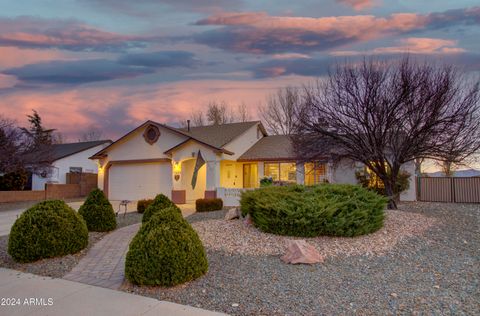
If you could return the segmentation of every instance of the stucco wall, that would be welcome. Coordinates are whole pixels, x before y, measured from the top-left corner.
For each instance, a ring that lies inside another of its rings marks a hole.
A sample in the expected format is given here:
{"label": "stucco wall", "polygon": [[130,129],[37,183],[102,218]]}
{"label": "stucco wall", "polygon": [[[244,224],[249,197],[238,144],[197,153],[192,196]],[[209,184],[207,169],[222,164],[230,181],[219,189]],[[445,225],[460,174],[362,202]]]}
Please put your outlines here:
{"label": "stucco wall", "polygon": [[239,136],[226,145],[225,149],[235,153],[232,156],[228,155],[223,159],[233,160],[237,159],[250,148],[260,139],[263,137],[263,134],[259,133],[259,138],[257,138],[257,134],[258,124],[256,124]]}
{"label": "stucco wall", "polygon": [[180,188],[186,191],[186,198],[187,202],[192,202],[199,198],[203,198],[204,196],[206,185],[206,165],[204,165],[199,169],[195,189],[193,189],[191,183],[195,165],[196,161],[195,159],[191,159],[182,162],[181,167],[182,165],[181,175],[179,180],[181,184]]}

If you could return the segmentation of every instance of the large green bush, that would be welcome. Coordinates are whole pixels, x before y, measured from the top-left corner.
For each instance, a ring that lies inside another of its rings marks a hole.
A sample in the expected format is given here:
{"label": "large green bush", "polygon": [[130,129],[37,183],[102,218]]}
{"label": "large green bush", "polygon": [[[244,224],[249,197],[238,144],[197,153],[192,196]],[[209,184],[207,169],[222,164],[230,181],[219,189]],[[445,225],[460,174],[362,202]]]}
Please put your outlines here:
{"label": "large green bush", "polygon": [[162,194],[158,194],[155,198],[153,202],[146,208],[144,213],[142,217],[142,223],[144,223],[148,221],[153,214],[163,209],[168,207],[172,207],[176,208],[179,213],[181,214],[181,212],[179,208],[166,196]]}
{"label": "large green bush", "polygon": [[85,220],[89,231],[110,231],[115,229],[117,225],[115,215],[113,208],[111,204],[103,192],[99,189],[93,189],[89,194],[83,205],[80,207],[79,212]]}
{"label": "large green bush", "polygon": [[86,224],[82,217],[64,202],[57,200],[51,200],[38,203],[21,214],[12,227],[10,233],[8,243],[8,252],[16,262],[30,262],[40,259],[66,255],[75,253],[85,248],[88,243],[88,232]]}
{"label": "large green bush", "polygon": [[199,277],[208,271],[208,263],[205,250],[197,234],[190,225],[181,215],[176,207],[168,207],[153,213],[149,221],[143,224],[139,231],[130,244],[125,263],[125,273],[128,280],[134,284],[143,285],[152,285],[171,286],[189,281]]}
{"label": "large green bush", "polygon": [[384,212],[387,199],[358,185],[325,184],[314,186],[291,185],[279,187],[275,186],[244,192],[240,200],[242,215],[250,214],[255,226],[264,231],[275,234],[292,236],[311,237],[323,235],[338,236],[356,236],[374,232],[383,226]]}

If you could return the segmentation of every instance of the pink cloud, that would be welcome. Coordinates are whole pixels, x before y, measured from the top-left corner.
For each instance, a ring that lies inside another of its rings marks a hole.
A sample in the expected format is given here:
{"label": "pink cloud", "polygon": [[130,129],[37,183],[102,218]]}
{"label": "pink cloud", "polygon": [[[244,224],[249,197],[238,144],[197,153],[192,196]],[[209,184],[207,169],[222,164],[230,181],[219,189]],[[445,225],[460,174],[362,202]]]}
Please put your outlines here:
{"label": "pink cloud", "polygon": [[104,31],[74,20],[56,19],[46,19],[30,17],[18,17],[16,18],[0,18],[0,46],[10,46],[28,48],[57,48],[75,51],[105,51],[143,45],[141,37],[125,35]]}
{"label": "pink cloud", "polygon": [[331,52],[331,55],[338,56],[350,56],[368,54],[396,54],[400,53],[425,54],[450,54],[467,52],[466,50],[456,46],[458,42],[454,40],[431,38],[424,38],[410,37],[399,41],[401,45],[397,46],[381,47],[366,51],[335,51]]}
{"label": "pink cloud", "polygon": [[339,2],[349,6],[358,11],[364,10],[372,7],[379,4],[374,0],[337,0],[337,2]]}
{"label": "pink cloud", "polygon": [[268,95],[274,92],[277,88],[305,82],[308,78],[299,76],[287,76],[274,79],[262,80],[193,80],[171,83],[163,83],[134,86],[117,86],[89,87],[85,86],[65,91],[47,90],[33,90],[17,93],[3,94],[0,100],[0,112],[7,117],[15,119],[22,125],[26,125],[26,116],[34,108],[40,113],[47,127],[57,129],[69,138],[73,142],[91,125],[97,126],[103,130],[106,136],[115,139],[133,127],[148,119],[154,120],[165,123],[177,123],[190,117],[193,111],[204,109],[211,100],[225,101],[233,107],[243,102],[248,106],[252,115],[256,118],[258,105],[265,101]]}
{"label": "pink cloud", "polygon": [[207,31],[196,36],[197,42],[224,49],[243,52],[256,53],[284,53],[288,52],[299,53],[311,51],[327,50],[354,42],[371,40],[394,35],[430,29],[438,29],[452,25],[471,23],[478,23],[480,19],[480,6],[468,9],[447,11],[440,13],[421,14],[411,13],[396,13],[383,17],[371,15],[337,16],[315,18],[309,17],[271,16],[263,12],[221,13],[211,16],[197,22],[196,25],[215,25],[223,27]]}

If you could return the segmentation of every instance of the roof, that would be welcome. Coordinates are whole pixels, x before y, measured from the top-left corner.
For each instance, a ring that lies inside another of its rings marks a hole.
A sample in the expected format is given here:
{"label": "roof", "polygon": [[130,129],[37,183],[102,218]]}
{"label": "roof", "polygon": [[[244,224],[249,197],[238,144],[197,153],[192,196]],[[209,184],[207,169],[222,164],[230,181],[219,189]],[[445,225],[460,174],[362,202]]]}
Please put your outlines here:
{"label": "roof", "polygon": [[53,160],[58,160],[72,155],[89,149],[106,143],[112,143],[112,140],[97,140],[99,141],[80,142],[74,143],[56,144],[52,145],[52,150],[51,148],[52,156]]}
{"label": "roof", "polygon": [[[249,122],[232,123],[217,125],[201,126],[195,127],[191,127],[189,132],[186,128],[178,129],[203,142],[219,148],[221,148],[245,132],[252,127],[260,123],[260,121],[251,121]],[[260,125],[263,133],[266,135],[266,133],[261,124]]]}
{"label": "roof", "polygon": [[296,156],[294,151],[293,144],[291,136],[287,135],[273,135],[271,136],[266,136],[261,139],[256,143],[242,155],[238,159],[238,161],[269,161],[292,160],[296,160]]}

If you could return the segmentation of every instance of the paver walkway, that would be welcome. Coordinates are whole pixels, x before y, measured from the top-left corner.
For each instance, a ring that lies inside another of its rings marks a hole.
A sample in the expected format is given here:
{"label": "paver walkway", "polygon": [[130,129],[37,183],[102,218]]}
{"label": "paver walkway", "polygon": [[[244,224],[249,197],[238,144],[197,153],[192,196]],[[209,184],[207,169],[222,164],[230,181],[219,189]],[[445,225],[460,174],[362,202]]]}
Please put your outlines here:
{"label": "paver walkway", "polygon": [[64,276],[64,279],[97,286],[113,289],[118,289],[123,282],[124,278],[124,271],[125,259],[129,244],[131,240],[139,229],[140,224],[134,224],[119,229],[108,234],[91,248],[87,254],[68,274]]}

